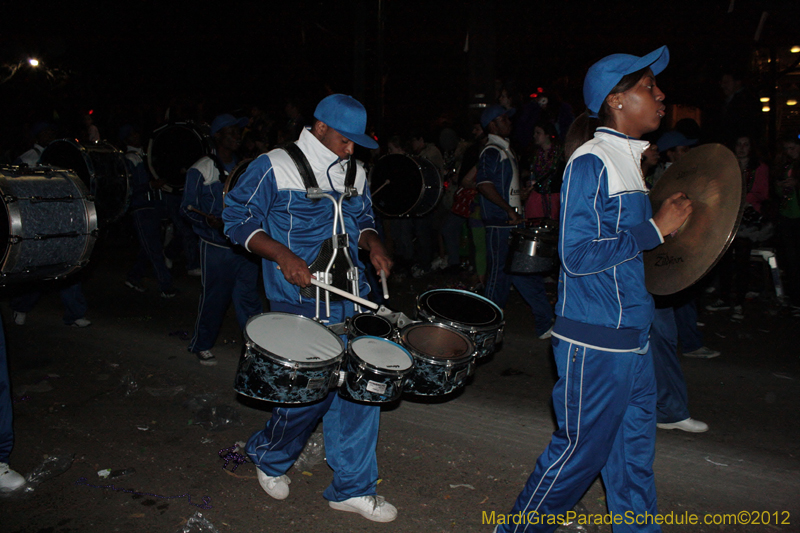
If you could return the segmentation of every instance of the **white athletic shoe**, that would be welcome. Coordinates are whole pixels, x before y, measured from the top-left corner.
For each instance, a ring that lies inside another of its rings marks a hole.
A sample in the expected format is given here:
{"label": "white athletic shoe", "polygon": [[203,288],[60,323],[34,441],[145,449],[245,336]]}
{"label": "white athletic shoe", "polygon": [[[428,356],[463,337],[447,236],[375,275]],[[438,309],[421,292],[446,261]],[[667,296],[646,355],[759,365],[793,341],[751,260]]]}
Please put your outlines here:
{"label": "white athletic shoe", "polygon": [[26,313],[14,311],[13,314],[14,323],[19,326],[23,326],[25,324],[26,320]]}
{"label": "white athletic shoe", "polygon": [[675,429],[679,429],[683,431],[694,433],[700,433],[708,431],[709,427],[706,423],[689,418],[673,423],[657,423],[657,428],[670,430]]}
{"label": "white athletic shoe", "polygon": [[291,482],[290,478],[285,475],[275,477],[269,476],[261,470],[257,468],[257,475],[259,483],[266,493],[273,498],[277,500],[283,500],[287,498],[290,491],[288,486]]}
{"label": "white athletic shoe", "polygon": [[10,468],[8,464],[0,462],[0,492],[11,492],[25,485],[26,482],[24,477]]}
{"label": "white athletic shoe", "polygon": [[385,501],[384,497],[375,495],[376,496],[368,496],[354,497],[344,501],[340,502],[329,501],[329,506],[334,509],[339,510],[358,513],[369,520],[377,522],[391,522],[397,517],[397,510],[395,506]]}

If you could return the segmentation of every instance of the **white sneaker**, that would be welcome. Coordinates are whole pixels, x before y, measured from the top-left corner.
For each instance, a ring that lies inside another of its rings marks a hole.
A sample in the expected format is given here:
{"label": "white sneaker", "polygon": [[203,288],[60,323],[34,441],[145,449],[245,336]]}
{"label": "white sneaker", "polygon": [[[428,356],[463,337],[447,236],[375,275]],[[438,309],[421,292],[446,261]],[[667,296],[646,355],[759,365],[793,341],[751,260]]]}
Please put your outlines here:
{"label": "white sneaker", "polygon": [[669,430],[676,429],[688,432],[697,433],[707,432],[709,428],[706,423],[689,418],[688,419],[673,423],[657,423],[657,428]]}
{"label": "white sneaker", "polygon": [[85,318],[79,318],[74,321],[71,325],[73,327],[83,328],[87,327],[91,325],[91,321]]}
{"label": "white sneaker", "polygon": [[259,483],[266,493],[273,498],[277,500],[283,500],[287,498],[289,494],[289,485],[291,481],[289,477],[285,475],[275,477],[269,476],[261,470],[257,468],[257,475]]}
{"label": "white sneaker", "polygon": [[217,362],[216,358],[210,350],[204,350],[199,352],[196,352],[196,356],[200,364],[206,366],[216,366]]}
{"label": "white sneaker", "polygon": [[732,319],[737,320],[744,320],[743,309],[741,305],[737,305],[733,307],[733,311],[731,317]]}
{"label": "white sneaker", "polygon": [[202,273],[201,268],[197,268],[189,270],[187,272],[188,276],[201,277]]}
{"label": "white sneaker", "polygon": [[19,326],[23,326],[25,324],[26,320],[26,313],[14,311],[13,314],[14,323]]}
{"label": "white sneaker", "polygon": [[24,477],[10,468],[8,464],[0,462],[0,492],[11,492],[23,486],[26,482]]}
{"label": "white sneaker", "polygon": [[711,304],[705,306],[705,309],[709,311],[715,311],[726,310],[730,309],[730,305],[723,300],[719,299]]}
{"label": "white sneaker", "polygon": [[340,502],[329,501],[329,506],[334,509],[339,510],[358,513],[369,520],[377,522],[391,522],[397,517],[397,510],[395,506],[385,501],[385,497],[374,495],[376,496],[368,496],[354,497],[344,501]]}

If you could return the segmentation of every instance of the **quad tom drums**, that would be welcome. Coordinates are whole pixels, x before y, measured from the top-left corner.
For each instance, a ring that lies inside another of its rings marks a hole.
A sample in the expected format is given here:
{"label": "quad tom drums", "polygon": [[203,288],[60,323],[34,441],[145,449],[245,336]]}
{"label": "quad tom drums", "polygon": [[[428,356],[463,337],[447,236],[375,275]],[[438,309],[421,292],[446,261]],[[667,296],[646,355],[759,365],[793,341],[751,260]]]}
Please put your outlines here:
{"label": "quad tom drums", "polygon": [[510,274],[535,274],[544,273],[555,269],[558,265],[557,245],[558,241],[558,230],[557,221],[550,219],[532,219],[527,228],[512,228],[509,240],[509,250],[506,262],[506,271]]}
{"label": "quad tom drums", "polygon": [[250,318],[245,326],[244,335],[246,343],[245,352],[240,359],[234,386],[239,394],[278,403],[290,404],[315,402],[326,397],[330,388],[338,383],[340,366],[344,355],[344,344],[338,336],[319,323],[306,317],[285,313],[265,313]]}
{"label": "quad tom drums", "polygon": [[414,361],[414,367],[406,383],[405,392],[422,396],[441,396],[451,393],[464,386],[468,377],[474,369],[475,359],[475,348],[468,336],[450,327],[441,324],[425,323],[416,323],[404,327],[400,332],[400,344],[409,351]]}
{"label": "quad tom drums", "polygon": [[434,209],[444,193],[442,179],[434,164],[422,157],[402,154],[389,154],[377,161],[370,174],[370,187],[374,208],[382,214],[389,217],[420,216],[426,215]]}
{"label": "quad tom drums", "polygon": [[0,169],[0,191],[2,202],[2,212],[0,216],[0,233],[6,236],[5,244],[0,265],[0,284],[31,280],[60,278],[76,271],[88,263],[96,239],[97,219],[94,203],[89,199],[86,187],[78,176],[68,171],[44,167],[34,168],[5,167]]}
{"label": "quad tom drums", "polygon": [[494,353],[496,345],[501,343],[505,324],[503,312],[496,304],[484,297],[467,291],[452,289],[434,289],[424,293],[417,298],[417,315],[418,319],[431,323],[443,324],[468,336],[475,346],[478,358],[486,357]]}
{"label": "quad tom drums", "polygon": [[94,200],[100,224],[116,221],[124,215],[128,208],[131,194],[128,171],[123,153],[110,144],[105,142],[83,144],[74,139],[60,139],[50,143],[43,151],[40,160],[41,164],[70,170],[79,176]]}
{"label": "quad tom drums", "polygon": [[386,339],[372,336],[361,336],[349,341],[342,374],[338,394],[347,399],[372,403],[383,403],[398,400],[403,392],[406,379],[414,367],[414,360],[406,349]]}
{"label": "quad tom drums", "polygon": [[211,154],[211,143],[207,127],[198,125],[191,122],[173,122],[157,128],[152,134],[148,144],[147,155],[148,165],[153,176],[165,182],[164,190],[168,192],[179,192],[184,190],[187,170],[202,157]]}

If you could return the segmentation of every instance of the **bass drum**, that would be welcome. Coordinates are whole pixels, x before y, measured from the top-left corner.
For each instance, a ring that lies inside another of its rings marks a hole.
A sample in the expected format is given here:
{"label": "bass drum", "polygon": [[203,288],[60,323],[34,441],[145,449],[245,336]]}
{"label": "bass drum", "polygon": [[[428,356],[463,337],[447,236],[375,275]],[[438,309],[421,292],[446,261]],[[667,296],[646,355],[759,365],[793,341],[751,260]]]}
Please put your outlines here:
{"label": "bass drum", "polygon": [[52,142],[45,148],[41,156],[41,164],[69,170],[77,174],[86,186],[96,205],[97,215],[100,225],[113,222],[121,218],[127,211],[130,201],[131,193],[128,170],[123,152],[106,142],[91,143],[83,144],[73,139],[60,139]]}
{"label": "bass drum", "polygon": [[96,239],[97,219],[94,203],[90,200],[85,186],[79,177],[71,172],[42,167],[27,168],[22,170],[18,167],[0,167],[0,188],[3,212],[0,218],[0,233],[7,236],[0,266],[0,285],[32,280],[61,278],[75,272],[88,263]]}
{"label": "bass drum", "polygon": [[191,122],[175,122],[157,128],[152,134],[148,144],[147,155],[148,166],[152,175],[157,179],[163,180],[166,184],[163,189],[167,192],[181,192],[185,186],[186,174],[190,167],[201,158],[212,153],[212,147],[207,127],[198,125]]}
{"label": "bass drum", "polygon": [[423,216],[435,209],[443,194],[443,182],[438,170],[426,158],[402,154],[389,154],[379,159],[370,173],[370,188],[375,210],[388,217]]}

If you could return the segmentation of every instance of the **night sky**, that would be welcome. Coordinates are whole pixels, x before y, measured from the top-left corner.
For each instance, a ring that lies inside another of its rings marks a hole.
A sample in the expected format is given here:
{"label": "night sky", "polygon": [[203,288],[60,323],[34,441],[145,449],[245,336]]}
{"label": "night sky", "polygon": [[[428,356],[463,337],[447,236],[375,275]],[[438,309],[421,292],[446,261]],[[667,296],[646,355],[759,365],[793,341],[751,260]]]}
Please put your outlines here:
{"label": "night sky", "polygon": [[383,76],[387,128],[428,127],[439,114],[455,118],[464,115],[470,100],[468,89],[469,62],[463,48],[469,32],[471,53],[475,52],[486,29],[473,27],[493,18],[473,17],[476,4],[492,11],[496,38],[494,72],[484,72],[487,81],[498,77],[520,94],[558,82],[564,98],[582,112],[581,85],[586,68],[600,57],[613,52],[646,53],[663,44],[669,45],[673,59],[659,81],[670,101],[706,106],[718,98],[717,78],[724,64],[745,67],[755,47],[753,39],[762,11],[770,11],[758,45],[788,47],[800,42],[800,1],[736,0],[730,13],[731,0],[636,2],[554,0],[550,2],[435,2],[383,0],[385,15],[384,66],[377,65],[377,0],[267,2],[135,1],[121,2],[18,2],[4,7],[0,80],[8,77],[8,67],[35,55],[51,75],[22,68],[0,87],[4,141],[19,133],[19,124],[59,111],[62,120],[72,120],[80,110],[95,109],[99,117],[131,113],[142,106],[165,107],[173,98],[204,102],[205,118],[252,104],[279,111],[286,95],[301,95],[310,116],[314,103],[329,91],[354,93],[356,34],[364,37],[366,58],[364,100],[370,113],[375,111],[377,81]]}

